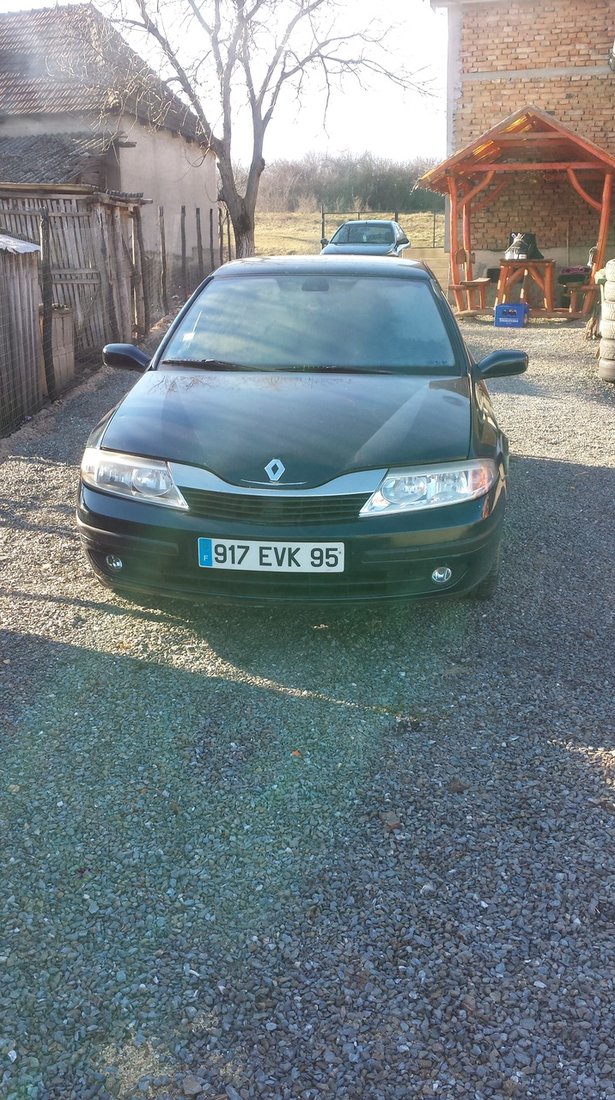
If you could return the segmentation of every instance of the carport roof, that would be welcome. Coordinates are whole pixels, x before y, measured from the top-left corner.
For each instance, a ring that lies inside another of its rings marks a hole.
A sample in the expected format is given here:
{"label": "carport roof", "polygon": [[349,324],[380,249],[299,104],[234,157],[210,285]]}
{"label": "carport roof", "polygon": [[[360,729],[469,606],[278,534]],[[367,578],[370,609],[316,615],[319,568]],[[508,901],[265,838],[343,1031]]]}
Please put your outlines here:
{"label": "carport roof", "polygon": [[[449,195],[449,226],[452,284],[458,308],[463,309],[463,292],[470,296],[468,288],[476,285],[473,274],[472,213],[497,200],[512,176],[544,175],[545,180],[561,173],[573,189],[600,217],[589,287],[593,286],[596,271],[603,266],[609,230],[615,174],[615,157],[589,140],[574,132],[550,114],[530,104],[504,119],[420,178],[418,185]],[[458,218],[461,214],[463,248],[459,245]],[[592,298],[588,293],[583,308],[585,312],[592,306]],[[597,196],[596,182],[601,189],[601,198]]]}
{"label": "carport roof", "polygon": [[501,121],[425,174],[418,182],[420,186],[445,194],[449,192],[450,177],[476,177],[488,172],[500,173],[530,171],[558,171],[581,170],[602,178],[604,172],[615,172],[615,158],[594,143],[571,130],[550,114],[533,105],[528,105]]}

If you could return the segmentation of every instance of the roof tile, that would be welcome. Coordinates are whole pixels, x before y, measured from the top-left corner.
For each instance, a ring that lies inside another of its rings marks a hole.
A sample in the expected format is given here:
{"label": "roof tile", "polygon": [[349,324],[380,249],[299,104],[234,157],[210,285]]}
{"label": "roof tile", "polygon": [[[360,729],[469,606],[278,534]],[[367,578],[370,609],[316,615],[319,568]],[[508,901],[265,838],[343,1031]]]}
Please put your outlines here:
{"label": "roof tile", "polygon": [[111,140],[100,135],[82,134],[63,134],[14,137],[0,137],[0,181],[22,184],[56,184],[81,183],[88,168],[103,157],[112,144]]}
{"label": "roof tile", "polygon": [[70,6],[0,14],[0,113],[6,115],[41,114],[48,115],[75,111],[114,114],[124,111],[131,113],[146,125],[168,128],[189,138],[203,140],[197,117],[164,83],[127,44],[112,24],[87,3]]}

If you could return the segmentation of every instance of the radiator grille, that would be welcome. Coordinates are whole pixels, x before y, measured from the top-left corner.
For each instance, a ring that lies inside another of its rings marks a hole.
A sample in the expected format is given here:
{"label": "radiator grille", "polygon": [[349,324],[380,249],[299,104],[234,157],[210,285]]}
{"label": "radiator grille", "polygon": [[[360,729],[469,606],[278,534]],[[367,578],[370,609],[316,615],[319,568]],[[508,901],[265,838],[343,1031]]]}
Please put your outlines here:
{"label": "radiator grille", "polygon": [[329,524],[356,520],[363,506],[369,498],[369,494],[360,494],[337,496],[277,497],[242,494],[229,494],[197,490],[179,487],[192,513],[201,517],[219,520],[228,520],[267,525]]}

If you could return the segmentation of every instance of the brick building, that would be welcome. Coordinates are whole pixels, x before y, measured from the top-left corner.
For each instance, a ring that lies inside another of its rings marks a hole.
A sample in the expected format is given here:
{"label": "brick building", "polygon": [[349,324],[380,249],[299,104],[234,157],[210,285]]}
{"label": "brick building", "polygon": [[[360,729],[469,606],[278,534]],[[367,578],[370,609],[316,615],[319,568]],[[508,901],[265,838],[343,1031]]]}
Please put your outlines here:
{"label": "brick building", "polygon": [[[615,70],[612,54],[615,35],[615,0],[432,0],[432,6],[448,8],[449,39],[448,58],[448,154],[467,146],[501,120],[532,104],[583,138],[591,141],[615,158]],[[571,186],[566,175],[541,171],[513,178],[503,193],[492,203],[478,210],[473,220],[473,241],[479,268],[494,267],[506,244],[510,231],[533,231],[542,252],[560,264],[585,262],[589,248],[596,243],[599,215]],[[602,181],[587,179],[586,190],[594,199],[600,200]],[[611,219],[608,253],[615,254],[615,230]]]}

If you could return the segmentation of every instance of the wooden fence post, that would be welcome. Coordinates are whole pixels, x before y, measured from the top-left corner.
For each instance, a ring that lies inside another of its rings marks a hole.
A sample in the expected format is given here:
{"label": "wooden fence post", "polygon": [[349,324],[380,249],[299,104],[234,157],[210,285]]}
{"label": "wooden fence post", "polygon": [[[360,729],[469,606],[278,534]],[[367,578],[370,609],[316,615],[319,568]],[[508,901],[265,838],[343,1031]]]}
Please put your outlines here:
{"label": "wooden fence post", "polygon": [[181,228],[181,252],[182,274],[182,289],[183,299],[186,300],[188,296],[187,267],[186,240],[186,208],[183,204],[181,207],[181,218],[180,222]]}
{"label": "wooden fence post", "polygon": [[160,241],[161,263],[161,297],[163,310],[166,315],[169,310],[168,300],[167,277],[166,240],[164,216],[164,210],[163,206],[159,206],[159,221]]}
{"label": "wooden fence post", "polygon": [[209,227],[210,249],[210,256],[211,270],[213,271],[215,267],[214,237],[214,220],[213,207],[210,207],[209,212]]}
{"label": "wooden fence post", "polygon": [[199,283],[203,280],[204,274],[204,266],[203,247],[201,223],[201,213],[200,208],[196,207],[196,223],[197,245],[197,274]]}
{"label": "wooden fence post", "polygon": [[150,330],[150,315],[148,277],[148,264],[145,251],[140,207],[136,206],[133,209],[133,226],[136,242],[136,257],[139,261],[136,265],[139,284],[136,288],[137,304],[137,315],[142,323],[145,336]]}
{"label": "wooden fence post", "polygon": [[114,203],[112,207],[112,228],[114,271],[114,286],[116,293],[116,302],[123,342],[131,339],[135,326],[135,303],[134,294],[135,276],[133,259],[124,230],[128,228],[123,221],[120,207]]}
{"label": "wooden fence post", "polygon": [[111,336],[112,341],[119,341],[121,337],[119,324],[113,292],[113,284],[116,273],[112,266],[108,247],[109,221],[108,209],[101,204],[97,204],[94,211],[94,215],[97,232],[92,235],[95,242],[96,256],[101,277],[101,286],[104,303],[102,313],[104,326]]}
{"label": "wooden fence post", "polygon": [[42,338],[44,369],[48,394],[50,401],[54,401],[56,397],[56,384],[53,357],[52,322],[53,289],[50,259],[50,221],[48,213],[42,213],[40,220],[41,259],[42,320]]}
{"label": "wooden fence post", "polygon": [[222,211],[219,207],[218,214],[218,221],[219,249],[220,265],[224,264],[224,231]]}

